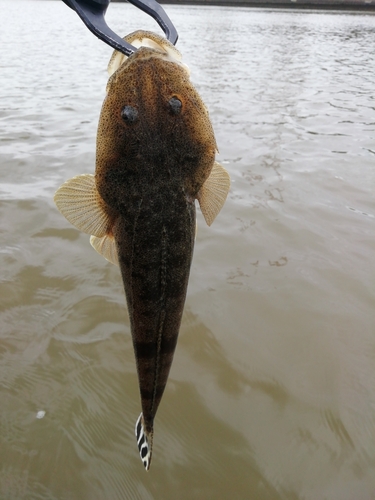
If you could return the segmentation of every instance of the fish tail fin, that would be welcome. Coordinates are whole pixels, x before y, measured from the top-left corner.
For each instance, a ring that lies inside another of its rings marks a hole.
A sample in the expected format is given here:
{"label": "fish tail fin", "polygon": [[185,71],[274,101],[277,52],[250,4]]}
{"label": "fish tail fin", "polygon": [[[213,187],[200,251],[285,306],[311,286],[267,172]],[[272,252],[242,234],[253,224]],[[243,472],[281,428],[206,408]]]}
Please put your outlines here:
{"label": "fish tail fin", "polygon": [[147,432],[146,428],[144,423],[143,414],[141,413],[136,423],[135,428],[135,433],[138,447],[141,459],[146,470],[149,470],[150,465],[151,461],[152,452],[153,436],[153,429],[151,432]]}

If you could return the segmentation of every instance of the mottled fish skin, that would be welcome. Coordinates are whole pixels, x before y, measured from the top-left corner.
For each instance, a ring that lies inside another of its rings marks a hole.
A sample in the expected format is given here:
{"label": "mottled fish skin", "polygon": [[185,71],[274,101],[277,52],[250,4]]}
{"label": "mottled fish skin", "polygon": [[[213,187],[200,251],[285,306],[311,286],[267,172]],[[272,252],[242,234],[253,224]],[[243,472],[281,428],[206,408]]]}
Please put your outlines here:
{"label": "mottled fish skin", "polygon": [[111,74],[98,125],[95,180],[89,173],[78,176],[65,183],[55,194],[55,201],[59,209],[72,224],[93,236],[90,240],[95,249],[113,263],[118,263],[121,270],[129,313],[140,389],[142,412],[136,423],[136,437],[142,461],[147,470],[151,461],[154,419],[166,385],[177,341],[186,296],[196,230],[195,199],[199,201],[203,214],[208,225],[212,223],[225,201],[230,185],[229,177],[224,168],[215,161],[216,144],[213,131],[205,105],[190,82],[187,67],[183,65],[178,51],[164,38],[149,32],[136,32],[124,38],[131,43],[146,44],[128,58],[115,52],[108,67]]}
{"label": "mottled fish skin", "polygon": [[[96,186],[103,200],[118,214],[113,230],[127,300],[138,373],[144,422],[146,433],[152,433],[154,418],[165,388],[177,341],[186,294],[193,251],[196,224],[194,202],[199,190],[211,171],[214,161],[216,145],[212,128],[205,106],[190,82],[185,70],[178,64],[163,59],[155,50],[142,47],[123,64],[110,80],[99,123],[97,142]],[[136,121],[125,121],[120,114],[126,105],[137,111]],[[172,107],[176,98],[183,104],[179,113]]]}

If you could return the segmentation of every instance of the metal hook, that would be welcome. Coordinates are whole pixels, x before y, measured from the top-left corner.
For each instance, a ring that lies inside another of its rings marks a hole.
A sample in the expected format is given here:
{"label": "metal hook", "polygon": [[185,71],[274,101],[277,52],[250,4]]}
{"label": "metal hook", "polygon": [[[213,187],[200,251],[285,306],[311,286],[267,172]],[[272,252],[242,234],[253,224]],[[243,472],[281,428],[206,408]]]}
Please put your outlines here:
{"label": "metal hook", "polygon": [[[63,0],[66,5],[75,10],[90,31],[96,35],[100,39],[112,47],[128,56],[138,50],[120,37],[107,26],[104,17],[109,4],[111,0]],[[127,0],[154,18],[165,33],[168,40],[175,45],[178,38],[178,34],[174,26],[162,7],[154,0]]]}

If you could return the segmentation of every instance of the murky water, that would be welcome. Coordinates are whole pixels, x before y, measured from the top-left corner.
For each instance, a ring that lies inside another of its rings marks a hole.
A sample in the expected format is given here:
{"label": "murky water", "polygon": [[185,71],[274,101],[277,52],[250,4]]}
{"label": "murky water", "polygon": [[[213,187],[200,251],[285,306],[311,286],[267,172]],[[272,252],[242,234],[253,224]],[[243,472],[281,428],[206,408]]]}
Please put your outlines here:
{"label": "murky water", "polygon": [[[156,419],[153,462],[149,474],[142,469],[132,429],[140,410],[136,373],[120,272],[91,249],[87,236],[78,232],[57,212],[52,200],[55,189],[69,177],[94,170],[96,128],[106,82],[106,65],[112,50],[95,39],[63,2],[1,0],[0,43],[0,279],[0,499],[96,500],[139,499],[371,500],[375,498],[375,267],[374,263],[375,203],[375,16],[367,15],[168,6],[167,10],[180,32],[179,46],[192,70],[192,78],[211,112],[222,162],[231,174],[232,188],[224,209],[211,228],[206,227],[201,214],[186,307],[171,376]],[[121,34],[140,28],[157,29],[153,21],[129,4],[112,4],[106,19]]]}

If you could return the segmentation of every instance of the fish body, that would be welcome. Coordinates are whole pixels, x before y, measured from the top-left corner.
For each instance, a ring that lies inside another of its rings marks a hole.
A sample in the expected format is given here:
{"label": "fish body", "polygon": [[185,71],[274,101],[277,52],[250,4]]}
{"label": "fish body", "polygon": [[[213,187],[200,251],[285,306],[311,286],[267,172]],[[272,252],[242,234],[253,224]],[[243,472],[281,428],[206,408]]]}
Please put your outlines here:
{"label": "fish body", "polygon": [[67,219],[80,229],[90,234],[93,247],[106,258],[120,266],[128,308],[140,390],[142,412],[136,424],[136,435],[141,458],[146,469],[150,467],[154,419],[166,385],[177,341],[186,295],[196,232],[195,199],[198,199],[207,223],[211,224],[224,203],[230,184],[228,173],[215,161],[216,144],[208,113],[200,97],[190,82],[187,68],[182,64],[179,52],[165,39],[149,32],[136,32],[125,39],[141,47],[129,58],[115,51],[109,65],[110,76],[98,126],[95,177],[87,174],[71,179],[58,190],[55,196],[57,206]]}

